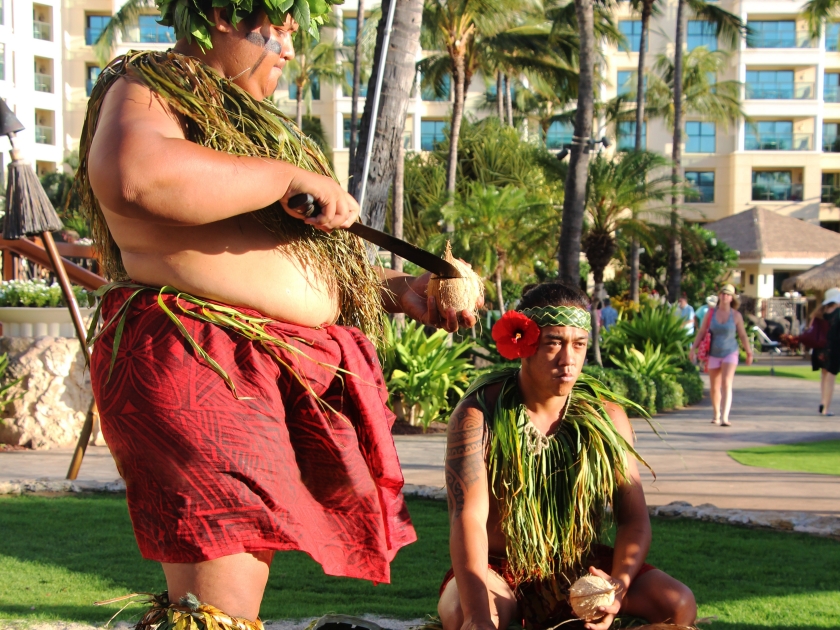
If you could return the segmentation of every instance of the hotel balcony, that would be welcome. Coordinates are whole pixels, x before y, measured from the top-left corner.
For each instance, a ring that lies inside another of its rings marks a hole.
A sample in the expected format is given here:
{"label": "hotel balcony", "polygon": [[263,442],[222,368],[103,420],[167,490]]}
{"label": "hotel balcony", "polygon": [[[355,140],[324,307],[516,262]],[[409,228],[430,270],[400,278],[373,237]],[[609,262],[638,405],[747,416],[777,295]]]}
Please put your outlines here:
{"label": "hotel balcony", "polygon": [[816,98],[815,82],[787,82],[785,83],[771,83],[749,84],[745,85],[746,91],[746,99],[759,100],[771,99],[788,100],[807,100]]}

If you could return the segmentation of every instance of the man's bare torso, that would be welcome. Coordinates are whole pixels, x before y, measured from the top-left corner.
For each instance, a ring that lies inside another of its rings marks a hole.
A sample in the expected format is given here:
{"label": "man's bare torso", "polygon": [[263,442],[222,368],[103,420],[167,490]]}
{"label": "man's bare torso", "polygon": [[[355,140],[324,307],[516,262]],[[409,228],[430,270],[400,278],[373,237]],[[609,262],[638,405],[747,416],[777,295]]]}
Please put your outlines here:
{"label": "man's bare torso", "polygon": [[[332,323],[337,319],[339,308],[337,296],[277,243],[277,239],[247,213],[208,222],[199,222],[148,214],[118,203],[106,203],[110,195],[100,193],[113,176],[111,172],[121,160],[150,160],[149,155],[138,154],[133,159],[130,144],[118,142],[120,134],[148,128],[152,136],[170,140],[185,139],[183,125],[144,87],[121,79],[114,84],[105,99],[91,150],[91,180],[113,237],[120,248],[124,265],[133,281],[154,286],[170,285],[189,293],[232,305],[250,307],[271,318],[307,326],[315,326]],[[230,194],[228,183],[219,182],[219,195]],[[132,168],[142,177],[142,167],[134,164]],[[212,199],[213,190],[198,191]],[[173,159],[169,167],[177,170],[180,165]],[[171,159],[161,150],[159,160]]]}

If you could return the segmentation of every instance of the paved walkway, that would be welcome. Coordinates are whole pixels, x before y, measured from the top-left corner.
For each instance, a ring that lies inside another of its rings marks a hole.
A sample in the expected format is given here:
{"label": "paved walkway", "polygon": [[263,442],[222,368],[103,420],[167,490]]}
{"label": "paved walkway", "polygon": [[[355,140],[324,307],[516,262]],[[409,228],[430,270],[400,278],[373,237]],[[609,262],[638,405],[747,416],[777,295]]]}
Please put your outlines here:
{"label": "paved walkway", "polygon": [[[698,504],[710,503],[718,507],[757,510],[791,510],[840,515],[840,477],[776,471],[739,465],[725,453],[729,449],[809,440],[840,439],[840,417],[826,418],[817,416],[820,383],[783,377],[751,377],[738,375],[736,379],[731,428],[711,425],[711,406],[707,395],[703,402],[686,410],[659,415],[654,419],[666,440],[658,439],[644,421],[633,420],[638,436],[638,449],[658,474],[656,481],[645,471],[643,477],[649,505],[662,505],[678,500]],[[407,483],[442,486],[444,482],[443,463],[445,437],[441,434],[423,436],[397,436],[396,441]],[[69,448],[48,451],[22,451],[0,452],[0,481],[45,477],[63,479],[72,454]],[[112,481],[119,475],[106,447],[89,447],[79,478],[84,481]]]}

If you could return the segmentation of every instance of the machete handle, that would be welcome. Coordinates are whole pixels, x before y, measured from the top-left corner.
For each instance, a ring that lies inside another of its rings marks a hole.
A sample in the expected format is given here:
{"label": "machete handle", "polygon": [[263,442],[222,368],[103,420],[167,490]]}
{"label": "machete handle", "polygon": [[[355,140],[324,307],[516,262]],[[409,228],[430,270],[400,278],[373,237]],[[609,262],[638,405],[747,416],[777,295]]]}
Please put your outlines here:
{"label": "machete handle", "polygon": [[319,215],[321,210],[320,205],[317,203],[312,195],[307,193],[300,193],[289,198],[287,202],[288,208],[308,218]]}

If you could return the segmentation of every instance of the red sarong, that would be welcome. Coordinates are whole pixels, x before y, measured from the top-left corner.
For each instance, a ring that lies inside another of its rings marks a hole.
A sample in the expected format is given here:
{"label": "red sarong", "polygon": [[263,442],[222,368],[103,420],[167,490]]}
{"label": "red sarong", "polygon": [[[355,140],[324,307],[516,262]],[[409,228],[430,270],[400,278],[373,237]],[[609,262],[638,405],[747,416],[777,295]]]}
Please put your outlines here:
{"label": "red sarong", "polygon": [[[322,404],[262,346],[231,330],[178,315],[190,335],[230,375],[237,389],[238,400],[217,372],[200,359],[158,304],[156,289],[140,293],[131,304],[112,375],[107,382],[116,325],[112,325],[95,344],[90,370],[104,435],[126,484],[129,510],[140,551],[145,558],[168,563],[204,561],[236,553],[269,550],[302,550],[319,562],[327,574],[390,582],[390,563],[399,549],[417,539],[401,493],[403,479],[390,430],[394,417],[385,405],[386,391],[373,344],[356,329],[336,326],[314,329],[277,322],[266,325],[266,331],[303,350],[313,361],[273,348],[310,385]],[[106,294],[102,319],[107,323],[133,291],[120,288]],[[166,295],[166,305],[177,314],[174,295]],[[255,311],[237,309],[247,315],[259,316]],[[335,365],[349,373],[336,373]]]}

